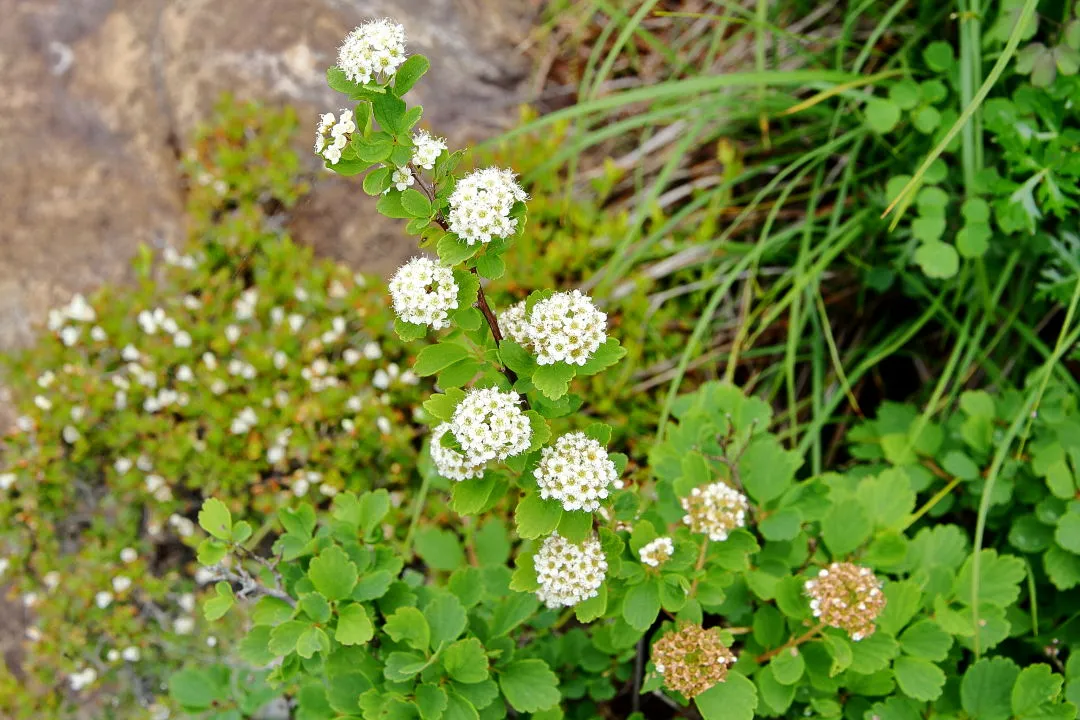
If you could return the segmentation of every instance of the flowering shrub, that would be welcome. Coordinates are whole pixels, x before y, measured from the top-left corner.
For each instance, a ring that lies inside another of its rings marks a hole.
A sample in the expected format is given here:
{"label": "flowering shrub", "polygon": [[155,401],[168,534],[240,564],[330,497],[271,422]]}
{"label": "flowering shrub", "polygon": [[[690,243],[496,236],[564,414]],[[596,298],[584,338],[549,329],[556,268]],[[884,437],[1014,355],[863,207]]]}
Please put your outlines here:
{"label": "flowering shrub", "polygon": [[[229,627],[209,631],[195,613],[195,595],[208,576],[194,564],[195,517],[204,494],[213,494],[261,525],[298,496],[326,503],[339,491],[381,487],[397,488],[416,463],[416,428],[406,411],[419,400],[420,379],[406,368],[389,312],[381,309],[382,285],[329,262],[317,262],[279,230],[273,213],[292,204],[300,187],[296,158],[283,144],[296,125],[291,115],[226,104],[224,126],[205,131],[186,160],[195,241],[185,254],[167,248],[155,264],[146,249],[136,263],[137,289],[108,288],[89,299],[79,296],[49,315],[48,335],[34,348],[13,360],[8,373],[20,417],[0,449],[0,562],[15,607],[25,606],[25,649],[15,673],[0,675],[0,716],[50,718],[115,686],[135,693],[139,702],[151,704],[168,667],[183,655],[207,662],[220,656],[214,635],[229,635]],[[247,539],[256,548],[265,529]],[[131,676],[140,678],[141,691],[132,690]]]}
{"label": "flowering shrub", "polygon": [[[365,173],[363,188],[439,258],[411,261],[394,279],[395,330],[406,341],[443,333],[415,356],[414,374],[435,377],[439,391],[426,400],[419,418],[433,428],[420,464],[424,482],[400,509],[382,491],[338,494],[327,512],[306,503],[277,510],[278,534],[266,557],[246,545],[253,527],[218,500],[205,501],[198,521],[207,534],[197,552],[218,583],[203,612],[211,620],[231,612],[240,596],[260,596],[239,654],[255,667],[271,666],[268,682],[295,704],[298,717],[430,718],[597,717],[599,703],[626,702],[639,713],[642,692],[677,713],[691,702],[703,718],[805,715],[832,717],[1075,717],[1076,706],[1062,697],[1066,668],[1051,648],[1034,664],[1030,652],[983,658],[1007,639],[1028,633],[1018,606],[1028,565],[980,535],[972,543],[958,526],[928,523],[948,491],[918,499],[931,485],[918,469],[946,443],[945,430],[908,432],[881,444],[899,466],[857,465],[848,471],[799,479],[802,458],[771,433],[771,408],[726,384],[709,383],[674,403],[672,426],[648,454],[650,477],[623,481],[627,457],[607,451],[613,428],[597,421],[569,434],[555,434],[589,412],[588,397],[573,392],[626,354],[588,297],[539,288],[498,314],[481,281],[501,278],[513,242],[526,230],[525,193],[510,172],[493,168],[455,178],[456,154],[440,150],[429,172],[421,172],[414,137],[422,112],[402,99],[428,68],[422,56],[398,57],[393,44],[394,69],[364,74],[350,67],[330,68],[329,85],[358,102],[339,158],[324,157],[329,168],[348,175]],[[237,706],[233,691],[204,670],[192,666],[171,679],[172,698],[189,713]],[[381,22],[359,27],[346,43],[376,49],[404,37]],[[994,433],[994,424],[983,418],[967,433]]]}

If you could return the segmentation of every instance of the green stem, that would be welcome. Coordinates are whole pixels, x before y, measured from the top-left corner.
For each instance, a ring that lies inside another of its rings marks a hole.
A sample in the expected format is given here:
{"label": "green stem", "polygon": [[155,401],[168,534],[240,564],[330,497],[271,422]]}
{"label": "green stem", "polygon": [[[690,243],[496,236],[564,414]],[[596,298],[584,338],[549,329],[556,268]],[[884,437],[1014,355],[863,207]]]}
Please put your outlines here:
{"label": "green stem", "polygon": [[402,552],[407,556],[411,556],[411,549],[413,538],[419,522],[430,486],[430,473],[423,473],[421,486],[412,508],[410,523],[403,545]]}

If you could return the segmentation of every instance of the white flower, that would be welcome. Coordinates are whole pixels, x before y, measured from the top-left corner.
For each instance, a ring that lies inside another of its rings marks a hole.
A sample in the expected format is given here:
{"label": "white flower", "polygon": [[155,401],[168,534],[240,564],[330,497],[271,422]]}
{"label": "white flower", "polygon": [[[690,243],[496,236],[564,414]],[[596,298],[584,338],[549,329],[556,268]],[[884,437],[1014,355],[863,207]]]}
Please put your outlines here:
{"label": "white flower", "polygon": [[338,494],[339,490],[335,487],[327,483],[322,483],[319,487],[319,493],[327,497],[333,497]]}
{"label": "white flower", "polygon": [[379,368],[374,374],[372,380],[373,386],[378,389],[387,389],[390,384],[390,377],[386,370]]}
{"label": "white flower", "polygon": [[173,340],[175,347],[184,348],[190,347],[192,343],[192,339],[189,333],[185,331],[179,331],[174,336]]}
{"label": "white flower", "polygon": [[206,639],[207,646],[212,648],[216,646],[218,641],[217,641],[216,637],[212,636],[208,636]]}
{"label": "white flower", "polygon": [[90,335],[91,339],[97,342],[103,342],[107,340],[107,333],[99,326],[95,326],[91,328]]}
{"label": "white flower", "polygon": [[382,350],[378,343],[370,341],[363,346],[363,354],[366,359],[373,360],[380,359],[383,355]]}
{"label": "white flower", "polygon": [[94,322],[96,319],[96,313],[86,300],[82,294],[75,294],[63,312],[69,319],[82,322]]}
{"label": "white flower", "polygon": [[33,419],[26,415],[17,416],[15,423],[17,428],[22,432],[27,433],[33,431]]}
{"label": "white flower", "polygon": [[62,341],[65,346],[70,347],[74,345],[78,342],[81,333],[80,329],[70,326],[66,326],[60,330],[59,334]]}
{"label": "white flower", "polygon": [[508,307],[498,316],[499,326],[503,333],[515,342],[524,347],[529,347],[528,324],[526,320],[526,301],[523,300]]}
{"label": "white flower", "polygon": [[273,325],[280,325],[284,321],[285,315],[284,309],[278,306],[276,306],[271,309],[270,315],[271,321]]}
{"label": "white flower", "polygon": [[554,445],[543,448],[540,462],[534,473],[543,499],[552,498],[560,502],[566,511],[582,510],[590,512],[600,509],[599,501],[608,497],[610,487],[621,488],[622,484],[619,479],[617,469],[600,443],[579,431],[561,436]]}
{"label": "white flower", "polygon": [[448,479],[459,481],[481,477],[484,471],[483,464],[472,464],[467,462],[464,455],[451,448],[442,445],[442,438],[451,428],[450,423],[442,423],[434,429],[430,444],[430,453],[439,475]]}
{"label": "white flower", "polygon": [[179,327],[176,321],[173,318],[167,317],[162,320],[162,327],[168,334],[173,335],[179,332]]}
{"label": "white flower", "polygon": [[434,137],[424,130],[420,130],[413,134],[414,151],[412,161],[415,166],[428,170],[432,170],[439,155],[448,148],[444,138],[438,138]]}
{"label": "white flower", "polygon": [[258,422],[258,418],[254,411],[249,407],[245,407],[231,423],[230,432],[237,435],[248,433]]}
{"label": "white flower", "polygon": [[183,301],[182,301],[185,308],[192,311],[197,310],[201,307],[201,302],[199,298],[189,294],[184,296]]}
{"label": "white flower", "polygon": [[348,143],[349,139],[348,135],[356,131],[356,128],[351,111],[342,109],[340,119],[336,123],[334,113],[326,113],[321,117],[316,134],[315,152],[334,164],[340,161],[342,152]]}
{"label": "white flower", "polygon": [[145,455],[140,455],[136,460],[136,465],[142,472],[149,472],[153,470],[153,464],[151,459]]}
{"label": "white flower", "polygon": [[121,654],[123,659],[128,662],[137,662],[140,658],[140,650],[136,647],[132,646],[124,649]]}
{"label": "white flower", "polygon": [[202,359],[208,370],[213,371],[217,369],[218,363],[215,355],[208,351],[203,353]]}
{"label": "white flower", "polygon": [[84,419],[86,411],[84,407],[80,406],[76,406],[71,408],[70,412],[70,416],[72,420],[76,422],[80,422]]}
{"label": "white flower", "polygon": [[380,19],[367,22],[356,28],[347,36],[338,53],[338,65],[349,80],[361,84],[388,79],[406,59],[405,50],[405,31],[403,26],[388,19]]}
{"label": "white flower", "polygon": [[128,564],[134,563],[138,558],[138,552],[133,548],[127,547],[121,550],[120,555],[121,560],[125,563]]}
{"label": "white flower", "polygon": [[234,303],[234,309],[237,319],[244,320],[250,319],[254,316],[256,309],[258,297],[258,291],[253,287],[242,292],[240,296]]}
{"label": "white flower", "polygon": [[114,468],[118,474],[123,475],[129,471],[133,465],[133,463],[129,458],[121,457],[114,462]]}
{"label": "white flower", "polygon": [[267,452],[267,460],[270,464],[275,465],[282,461],[285,457],[286,452],[286,448],[274,445]]}
{"label": "white flower", "polygon": [[502,460],[510,456],[517,455],[528,449],[531,439],[531,427],[529,419],[520,408],[520,396],[515,392],[503,392],[495,388],[474,389],[470,390],[454,411],[450,424],[452,433],[464,451],[466,461],[476,466],[492,460]]}
{"label": "white flower", "polygon": [[182,365],[177,368],[176,377],[178,381],[189,383],[194,381],[194,374],[190,367],[186,365]]}
{"label": "white flower", "polygon": [[352,366],[359,362],[361,355],[358,351],[353,348],[347,348],[343,353],[343,359],[346,365]]}
{"label": "white flower", "polygon": [[22,597],[22,602],[24,607],[31,608],[37,605],[38,599],[37,593],[31,592],[27,592]]}
{"label": "white flower", "polygon": [[[395,312],[402,321],[428,326],[438,330],[449,326],[448,313],[458,307],[458,287],[450,269],[426,257],[416,257],[404,264],[390,280],[389,288]],[[365,356],[370,356],[365,347]]]}
{"label": "white flower", "polygon": [[386,435],[390,434],[392,430],[392,426],[388,418],[383,416],[379,416],[376,420],[376,425],[382,434]]}
{"label": "white flower", "polygon": [[583,366],[596,350],[606,339],[606,314],[596,309],[589,297],[576,290],[568,292],[558,292],[535,303],[526,319],[525,333],[536,355],[538,364],[545,365],[561,362]]}
{"label": "white flower", "polygon": [[409,187],[414,184],[415,180],[410,170],[407,168],[395,168],[392,173],[391,178],[391,184],[398,190],[402,192]]}
{"label": "white flower", "polygon": [[600,544],[595,538],[586,539],[581,545],[572,544],[556,532],[545,539],[534,559],[534,563],[540,588],[536,596],[550,608],[570,607],[597,595],[607,571],[607,563]]}
{"label": "white flower", "polygon": [[193,535],[195,531],[195,526],[194,522],[187,518],[174,513],[170,516],[169,521],[170,526],[174,528],[180,537],[189,537]]}
{"label": "white flower", "polygon": [[121,594],[131,587],[132,581],[127,576],[117,576],[112,579],[113,590],[118,594]]}
{"label": "white flower", "polygon": [[6,491],[13,486],[17,478],[15,474],[10,472],[3,473],[0,473],[0,490]]}
{"label": "white flower", "polygon": [[106,591],[100,591],[95,594],[95,605],[100,609],[105,609],[113,602],[113,595]]}
{"label": "white flower", "polygon": [[195,626],[195,622],[193,618],[189,616],[183,616],[175,619],[173,625],[173,632],[179,635],[188,635],[192,633]]}
{"label": "white flower", "polygon": [[639,549],[639,555],[643,563],[652,567],[657,567],[668,560],[674,552],[673,540],[669,537],[663,536],[655,539],[645,545]]}
{"label": "white flower", "polygon": [[415,385],[419,384],[420,380],[419,376],[411,370],[407,370],[401,374],[400,379],[403,384],[410,385]]}
{"label": "white flower", "polygon": [[43,389],[46,389],[52,385],[55,380],[55,373],[51,371],[46,371],[37,378],[37,385]]}
{"label": "white flower", "polygon": [[35,405],[41,410],[46,412],[52,409],[52,402],[43,396],[39,395],[34,397],[34,401]]}
{"label": "white flower", "polygon": [[106,654],[106,658],[108,662],[113,663],[120,661],[120,653],[115,649],[110,649]]}
{"label": "white flower", "polygon": [[273,355],[273,364],[277,370],[282,370],[288,365],[288,355],[282,351],[278,350]]}
{"label": "white flower", "polygon": [[140,352],[133,346],[129,344],[124,347],[121,354],[124,361],[131,362],[137,362],[140,358]]}
{"label": "white flower", "polygon": [[310,482],[304,478],[297,478],[292,484],[292,490],[295,497],[302,497],[306,495],[310,488]]}
{"label": "white flower", "polygon": [[229,324],[225,329],[225,335],[230,344],[235,344],[239,339],[241,335],[241,331],[238,326]]}
{"label": "white flower", "polygon": [[6,558],[0,558],[0,577],[4,574],[10,566],[10,561]]}
{"label": "white flower", "polygon": [[518,220],[509,216],[515,202],[526,200],[527,195],[517,183],[513,171],[496,168],[487,168],[475,171],[459,180],[449,199],[450,210],[448,218],[450,230],[470,245],[489,242],[493,239],[510,237],[517,230]]}
{"label": "white flower", "polygon": [[49,590],[55,590],[59,584],[61,577],[59,571],[49,571],[43,577],[43,582]]}
{"label": "white flower", "polygon": [[97,678],[97,672],[92,668],[87,667],[81,670],[68,676],[70,686],[73,691],[78,692],[94,683]]}
{"label": "white flower", "polygon": [[293,313],[288,316],[288,323],[290,328],[294,333],[298,332],[303,325],[305,320],[304,316],[297,313]]}
{"label": "white flower", "polygon": [[144,333],[152,335],[157,333],[158,327],[158,323],[153,313],[147,310],[143,310],[138,313],[137,320]]}
{"label": "white flower", "polygon": [[726,540],[730,532],[739,527],[744,527],[749,504],[745,495],[721,482],[714,482],[702,488],[693,488],[690,495],[681,499],[681,503],[686,513],[682,520],[693,532],[707,535],[712,542],[721,542]]}
{"label": "white flower", "polygon": [[62,431],[62,437],[65,442],[69,444],[73,444],[81,438],[81,435],[77,429],[70,425],[66,425]]}
{"label": "white flower", "polygon": [[193,612],[195,608],[196,602],[195,596],[191,593],[183,593],[177,600],[178,605],[186,612],[189,613]]}

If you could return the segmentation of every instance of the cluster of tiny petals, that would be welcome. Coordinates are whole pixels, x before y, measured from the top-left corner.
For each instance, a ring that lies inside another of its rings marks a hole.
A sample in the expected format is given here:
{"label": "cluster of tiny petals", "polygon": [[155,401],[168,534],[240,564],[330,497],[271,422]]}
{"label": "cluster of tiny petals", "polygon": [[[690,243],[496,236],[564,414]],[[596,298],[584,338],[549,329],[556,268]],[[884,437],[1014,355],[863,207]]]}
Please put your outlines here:
{"label": "cluster of tiny petals", "polygon": [[351,110],[342,109],[340,119],[337,119],[333,113],[326,113],[321,116],[316,132],[315,153],[323,157],[332,164],[336,164],[340,161],[342,153],[349,140],[349,134],[355,132],[356,128]]}
{"label": "cluster of tiny petals", "polygon": [[521,453],[529,448],[532,434],[529,418],[520,408],[520,396],[515,391],[504,392],[494,388],[475,388],[470,390],[454,411],[450,424],[453,435],[463,449],[466,463],[473,465],[482,465],[494,460],[502,460]]}
{"label": "cluster of tiny petals", "polygon": [[500,328],[504,334],[515,342],[524,347],[529,345],[528,325],[526,321],[526,301],[521,301],[506,308],[498,317]]}
{"label": "cluster of tiny petals", "polygon": [[597,595],[607,572],[607,563],[598,539],[590,538],[579,544],[571,543],[556,532],[545,539],[534,558],[534,563],[540,588],[536,596],[550,608],[570,607]]}
{"label": "cluster of tiny petals", "polygon": [[510,237],[517,229],[518,220],[509,216],[515,202],[526,200],[527,195],[518,184],[512,171],[498,168],[486,168],[472,172],[459,180],[449,198],[450,211],[448,217],[449,229],[470,245],[489,242],[494,239]]}
{"label": "cluster of tiny petals", "polygon": [[394,74],[406,58],[405,49],[405,31],[403,26],[388,19],[380,19],[367,22],[356,28],[347,36],[338,53],[338,65],[350,81],[365,85],[375,79],[385,79]]}
{"label": "cluster of tiny petals", "polygon": [[577,432],[563,435],[554,444],[543,448],[539,465],[534,471],[542,499],[552,498],[560,502],[566,511],[583,510],[589,512],[599,510],[599,501],[608,497],[610,487],[622,488],[616,467],[601,444],[583,433]]}
{"label": "cluster of tiny petals", "polygon": [[437,330],[449,326],[448,313],[458,307],[458,287],[450,269],[429,258],[417,256],[403,265],[390,280],[389,288],[395,312],[401,320],[416,324],[428,325]]}
{"label": "cluster of tiny petals", "polygon": [[442,445],[441,440],[451,428],[450,423],[444,423],[435,428],[432,435],[430,446],[431,457],[440,476],[452,480],[461,481],[481,477],[484,471],[483,464],[473,464],[467,461],[465,456],[453,449]]}
{"label": "cluster of tiny petals", "polygon": [[428,170],[433,170],[436,160],[442,152],[448,149],[445,139],[432,136],[426,130],[418,130],[412,137],[414,148],[412,163],[418,167]]}
{"label": "cluster of tiny petals", "polygon": [[693,698],[717,684],[726,680],[729,667],[736,659],[730,649],[724,645],[715,629],[706,629],[698,625],[687,625],[664,636],[653,645],[652,656],[657,671],[663,676],[665,685],[689,698]]}
{"label": "cluster of tiny petals", "polygon": [[643,563],[652,567],[658,567],[667,561],[674,554],[674,545],[671,537],[663,536],[655,539],[640,548],[639,553],[639,557]]}
{"label": "cluster of tiny petals", "polygon": [[732,530],[745,526],[749,504],[746,496],[722,482],[716,482],[700,488],[694,488],[689,496],[681,499],[681,503],[686,514],[682,520],[693,532],[707,535],[712,542],[720,542],[725,541]]}
{"label": "cluster of tiny petals", "polygon": [[566,292],[559,292],[536,302],[527,316],[525,332],[540,365],[548,365],[561,362],[583,366],[596,350],[606,339],[607,315],[596,308],[590,298],[577,290]]}
{"label": "cluster of tiny petals", "polygon": [[826,625],[846,631],[854,641],[859,641],[873,634],[876,628],[875,621],[886,605],[881,582],[869,568],[844,562],[834,563],[820,570],[817,577],[807,581],[804,586],[814,617],[818,618]]}

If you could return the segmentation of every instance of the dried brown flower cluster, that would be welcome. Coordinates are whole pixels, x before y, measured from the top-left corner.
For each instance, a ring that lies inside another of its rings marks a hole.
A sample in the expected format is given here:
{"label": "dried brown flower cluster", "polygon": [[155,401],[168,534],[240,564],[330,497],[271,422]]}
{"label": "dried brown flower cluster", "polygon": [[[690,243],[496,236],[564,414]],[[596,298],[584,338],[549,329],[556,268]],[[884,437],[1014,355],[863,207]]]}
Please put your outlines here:
{"label": "dried brown flower cluster", "polygon": [[805,590],[810,599],[810,605],[813,615],[829,626],[847,631],[853,641],[858,641],[871,635],[876,630],[875,621],[886,605],[886,599],[881,590],[881,582],[869,568],[845,562],[832,564],[820,570],[817,577],[805,583]]}
{"label": "dried brown flower cluster", "polygon": [[698,695],[718,683],[726,680],[729,665],[735,662],[735,656],[722,642],[716,629],[706,629],[698,625],[686,625],[677,631],[667,634],[654,644],[651,655],[657,671],[663,675],[665,686],[679,692],[689,699]]}
{"label": "dried brown flower cluster", "polygon": [[694,488],[689,496],[681,499],[681,503],[686,514],[682,519],[692,532],[706,534],[712,542],[721,542],[726,540],[730,531],[745,526],[749,503],[743,494],[721,482],[716,482],[700,488]]}

